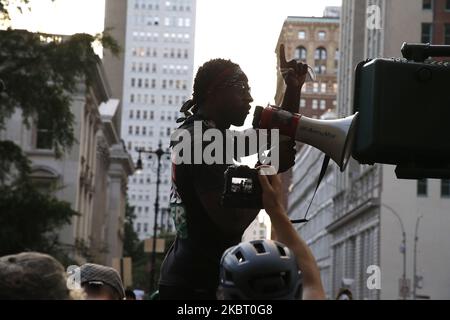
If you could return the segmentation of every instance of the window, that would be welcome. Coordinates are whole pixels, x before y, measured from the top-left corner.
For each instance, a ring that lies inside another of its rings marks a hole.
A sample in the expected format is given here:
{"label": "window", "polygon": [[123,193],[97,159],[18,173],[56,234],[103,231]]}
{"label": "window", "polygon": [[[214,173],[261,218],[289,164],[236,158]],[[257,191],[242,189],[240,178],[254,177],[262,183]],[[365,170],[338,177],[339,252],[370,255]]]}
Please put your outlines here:
{"label": "window", "polygon": [[318,35],[318,40],[325,40],[326,38],[326,32],[324,31],[319,31],[317,35]]}
{"label": "window", "polygon": [[136,231],[139,233],[141,229],[141,223],[137,223]]}
{"label": "window", "polygon": [[170,18],[166,17],[164,20],[164,24],[165,26],[169,26],[170,24]]}
{"label": "window", "polygon": [[422,29],[421,42],[424,43],[431,43],[432,41],[432,24],[430,23],[422,23]]}
{"label": "window", "polygon": [[417,195],[420,196],[427,196],[427,179],[422,179],[417,181]]}
{"label": "window", "polygon": [[301,108],[305,108],[306,106],[306,100],[305,99],[301,99],[300,102],[300,106]]}
{"label": "window", "polygon": [[326,83],[321,83],[321,91],[322,93],[326,93],[327,92]]}
{"label": "window", "polygon": [[304,31],[299,31],[298,36],[299,39],[304,40],[306,39],[306,32]]}
{"label": "window", "polygon": [[42,116],[43,117],[39,117],[37,124],[37,131],[36,148],[39,149],[52,149],[53,143],[53,134],[51,122],[50,122],[48,117]]}
{"label": "window", "polygon": [[304,60],[308,59],[307,58],[307,49],[302,46],[300,46],[296,48],[295,53],[295,59]]}
{"label": "window", "polygon": [[317,48],[315,52],[315,60],[326,60],[327,58],[327,52],[325,48],[321,47],[319,48]]}
{"label": "window", "polygon": [[148,223],[144,223],[144,230],[142,231],[147,232],[148,232]]}
{"label": "window", "polygon": [[134,101],[134,94],[131,94],[130,97],[130,102],[133,103]]}
{"label": "window", "polygon": [[318,83],[314,83],[313,86],[313,92],[315,93],[319,92],[319,84]]}
{"label": "window", "polygon": [[320,47],[316,49],[315,54],[315,72],[319,74],[323,74],[326,73],[327,53],[326,49],[322,47]]}
{"label": "window", "polygon": [[128,133],[131,134],[133,133],[133,128],[134,127],[130,126],[129,127]]}
{"label": "window", "polygon": [[445,179],[441,180],[441,197],[449,197],[450,199],[450,179]]}
{"label": "window", "polygon": [[325,110],[326,108],[326,101],[325,100],[321,100],[320,103],[320,108],[321,110]]}
{"label": "window", "polygon": [[316,110],[317,108],[318,110],[318,100],[314,99],[312,102],[312,109]]}
{"label": "window", "polygon": [[130,110],[129,117],[131,119],[133,119],[133,110]]}
{"label": "window", "polygon": [[445,40],[445,45],[450,45],[450,24],[445,24],[445,33],[444,38],[445,36],[444,42]]}
{"label": "window", "polygon": [[422,3],[423,10],[427,10],[432,9],[432,4],[433,0],[423,0]]}
{"label": "window", "polygon": [[172,129],[168,128],[166,130],[166,135],[169,136],[170,136],[171,132],[171,130]]}

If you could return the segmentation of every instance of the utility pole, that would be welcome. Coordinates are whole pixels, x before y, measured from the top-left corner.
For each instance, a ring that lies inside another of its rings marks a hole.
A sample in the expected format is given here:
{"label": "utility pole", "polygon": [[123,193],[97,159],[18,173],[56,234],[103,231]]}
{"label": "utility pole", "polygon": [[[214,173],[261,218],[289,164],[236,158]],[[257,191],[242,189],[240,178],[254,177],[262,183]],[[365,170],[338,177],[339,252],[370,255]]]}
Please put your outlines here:
{"label": "utility pole", "polygon": [[[400,249],[400,251],[403,255],[403,274],[402,276],[403,286],[406,285],[406,234],[404,226],[404,225],[400,216],[394,209],[389,206],[385,204],[381,203],[380,205],[388,210],[395,215],[399,222],[401,227],[402,233],[402,245]],[[401,295],[403,300],[406,300],[407,294],[404,290],[401,290]]]}
{"label": "utility pole", "polygon": [[154,151],[142,149],[138,149],[139,157],[137,161],[136,167],[137,171],[143,171],[143,166],[141,157],[141,153],[146,153],[152,155],[156,155],[157,159],[157,171],[156,192],[156,196],[154,206],[154,221],[152,249],[151,262],[150,285],[150,289],[153,293],[156,289],[155,280],[155,275],[156,267],[155,269],[156,259],[156,253],[157,231],[158,225],[159,201],[159,188],[161,180],[160,181],[161,165],[161,157],[164,155],[169,155],[170,153],[163,150],[162,147],[162,143],[160,140],[158,147],[158,149]]}
{"label": "utility pole", "polygon": [[422,215],[418,217],[416,221],[415,232],[414,244],[413,271],[413,299],[416,300],[417,278],[418,278],[416,269],[417,267],[417,251],[418,233],[418,229],[420,220],[423,216]]}

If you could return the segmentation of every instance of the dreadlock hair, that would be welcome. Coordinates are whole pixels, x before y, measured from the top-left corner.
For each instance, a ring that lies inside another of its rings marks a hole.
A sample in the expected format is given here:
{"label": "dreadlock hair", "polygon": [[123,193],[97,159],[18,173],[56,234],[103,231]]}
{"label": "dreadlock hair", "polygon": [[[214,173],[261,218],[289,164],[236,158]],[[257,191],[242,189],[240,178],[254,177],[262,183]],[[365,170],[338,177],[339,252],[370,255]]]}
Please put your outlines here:
{"label": "dreadlock hair", "polygon": [[[239,65],[229,60],[218,58],[207,61],[199,68],[196,74],[193,87],[193,98],[184,103],[180,111],[185,113],[187,117],[197,112],[201,103],[204,102],[209,92],[224,80],[228,73],[240,68]],[[184,120],[183,118],[178,120]]]}

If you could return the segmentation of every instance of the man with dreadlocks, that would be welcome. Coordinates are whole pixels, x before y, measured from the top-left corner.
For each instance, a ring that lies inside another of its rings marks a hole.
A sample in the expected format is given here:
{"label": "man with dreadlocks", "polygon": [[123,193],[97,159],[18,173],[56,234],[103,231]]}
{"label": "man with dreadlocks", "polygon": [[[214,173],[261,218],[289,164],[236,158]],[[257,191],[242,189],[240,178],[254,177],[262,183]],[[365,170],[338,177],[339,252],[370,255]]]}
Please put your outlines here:
{"label": "man with dreadlocks", "polygon": [[[171,214],[174,219],[177,232],[177,236],[162,265],[159,286],[160,299],[195,300],[216,299],[216,293],[219,283],[219,263],[224,250],[240,242],[243,233],[260,211],[252,209],[230,209],[221,207],[221,196],[224,186],[224,173],[228,167],[225,160],[222,164],[186,164],[172,164]],[[229,60],[215,59],[207,62],[198,70],[194,83],[193,98],[185,103],[180,110],[186,115],[180,128],[188,131],[194,137],[194,123],[201,122],[203,131],[214,127],[224,133],[231,125],[242,126],[250,110],[250,104],[253,100],[251,95],[247,77],[238,65]],[[308,66],[294,60],[286,62],[283,44],[280,48],[280,68],[287,86],[283,102],[281,107],[298,112],[301,88],[305,80]],[[293,166],[295,155],[295,142],[290,140],[285,143],[280,143],[280,171],[283,172]],[[172,137],[172,146],[178,144]],[[192,141],[192,149],[196,142]]]}

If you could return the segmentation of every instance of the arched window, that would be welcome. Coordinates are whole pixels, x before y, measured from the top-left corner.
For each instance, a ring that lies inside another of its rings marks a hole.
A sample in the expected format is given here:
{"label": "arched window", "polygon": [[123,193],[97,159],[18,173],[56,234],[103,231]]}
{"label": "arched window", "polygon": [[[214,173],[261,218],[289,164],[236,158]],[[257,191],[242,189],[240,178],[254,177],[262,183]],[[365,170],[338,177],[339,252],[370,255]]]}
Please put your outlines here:
{"label": "arched window", "polygon": [[296,48],[295,53],[295,59],[304,60],[306,61],[307,57],[307,51],[305,47],[301,46],[300,46]]}
{"label": "arched window", "polygon": [[316,49],[315,54],[315,60],[326,60],[327,58],[327,50],[325,48],[321,47],[320,47]]}
{"label": "arched window", "polygon": [[327,59],[327,51],[325,48],[321,47],[320,47],[316,49],[315,54],[315,72],[318,74],[324,74],[326,73]]}

